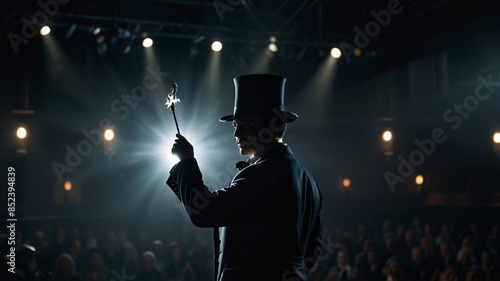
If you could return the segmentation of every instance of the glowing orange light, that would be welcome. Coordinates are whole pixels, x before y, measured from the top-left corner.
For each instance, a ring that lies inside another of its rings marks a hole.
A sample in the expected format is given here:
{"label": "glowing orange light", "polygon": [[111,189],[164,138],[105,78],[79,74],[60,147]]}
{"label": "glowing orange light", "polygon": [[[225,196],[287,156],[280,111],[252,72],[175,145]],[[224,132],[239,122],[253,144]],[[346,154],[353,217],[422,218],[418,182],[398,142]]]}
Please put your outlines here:
{"label": "glowing orange light", "polygon": [[348,178],[344,178],[343,181],[343,186],[345,187],[349,187],[350,185],[350,179]]}
{"label": "glowing orange light", "polygon": [[424,179],[422,175],[417,175],[415,179],[415,183],[418,185],[422,185],[424,181]]}
{"label": "glowing orange light", "polygon": [[493,141],[496,143],[500,143],[500,133],[498,132],[496,132],[493,136]]}
{"label": "glowing orange light", "polygon": [[71,181],[66,181],[64,184],[64,188],[66,191],[70,191],[72,189],[72,185]]}

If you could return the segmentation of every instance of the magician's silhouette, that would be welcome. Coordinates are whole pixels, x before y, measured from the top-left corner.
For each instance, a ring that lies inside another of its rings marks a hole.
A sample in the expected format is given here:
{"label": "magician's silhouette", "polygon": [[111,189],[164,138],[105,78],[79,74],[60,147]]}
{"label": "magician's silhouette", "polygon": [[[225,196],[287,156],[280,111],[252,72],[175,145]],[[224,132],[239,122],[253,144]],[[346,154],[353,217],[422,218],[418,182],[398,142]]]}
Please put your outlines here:
{"label": "magician's silhouette", "polygon": [[178,135],[171,152],[181,159],[171,170],[167,183],[181,201],[195,227],[214,227],[215,280],[224,281],[307,280],[307,274],[319,256],[321,233],[320,211],[322,204],[322,195],[319,187],[312,175],[295,158],[290,149],[282,140],[288,123],[295,121],[298,117],[295,113],[284,111],[284,98],[285,78],[276,75],[258,74],[235,77],[235,105],[233,114],[219,119],[223,122],[231,121],[234,127],[234,135],[241,155],[252,156],[248,162],[238,164],[240,170],[228,186],[212,192],[205,186],[191,145],[182,135]]}

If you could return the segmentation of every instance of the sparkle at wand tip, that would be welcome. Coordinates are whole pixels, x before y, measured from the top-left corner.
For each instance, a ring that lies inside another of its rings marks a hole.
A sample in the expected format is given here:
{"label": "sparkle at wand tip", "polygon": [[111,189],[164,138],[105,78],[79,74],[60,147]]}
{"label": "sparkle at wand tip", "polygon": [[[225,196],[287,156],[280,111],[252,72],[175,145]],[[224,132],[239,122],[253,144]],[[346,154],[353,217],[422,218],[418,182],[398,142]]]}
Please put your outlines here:
{"label": "sparkle at wand tip", "polygon": [[172,108],[175,104],[176,103],[180,102],[180,100],[176,95],[178,87],[177,83],[174,81],[172,81],[172,87],[166,99],[166,101],[165,106],[166,104],[167,108]]}

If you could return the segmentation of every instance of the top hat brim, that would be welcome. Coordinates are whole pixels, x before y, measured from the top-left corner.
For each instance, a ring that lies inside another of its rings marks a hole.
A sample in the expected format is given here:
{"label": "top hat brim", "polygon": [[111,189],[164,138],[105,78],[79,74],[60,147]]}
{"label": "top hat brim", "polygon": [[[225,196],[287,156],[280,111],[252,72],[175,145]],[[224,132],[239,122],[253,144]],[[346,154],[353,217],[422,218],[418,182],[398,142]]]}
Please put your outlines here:
{"label": "top hat brim", "polygon": [[[281,115],[282,116],[277,116],[279,119],[286,123],[290,123],[294,121],[298,118],[298,115],[296,113],[284,111],[280,111]],[[241,116],[227,115],[228,116],[224,116],[219,119],[220,122],[227,122],[232,121],[237,118],[245,117],[249,117],[247,116]]]}

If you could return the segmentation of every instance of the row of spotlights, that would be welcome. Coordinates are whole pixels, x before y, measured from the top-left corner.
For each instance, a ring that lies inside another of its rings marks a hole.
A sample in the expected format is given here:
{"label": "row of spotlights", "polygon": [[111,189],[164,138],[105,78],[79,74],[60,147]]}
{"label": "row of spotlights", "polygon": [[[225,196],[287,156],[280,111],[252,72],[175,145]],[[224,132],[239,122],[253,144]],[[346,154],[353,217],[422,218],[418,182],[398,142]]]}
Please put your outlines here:
{"label": "row of spotlights", "polygon": [[[268,45],[268,49],[272,52],[274,53],[278,51],[278,48],[276,44],[276,37],[272,36],[270,39],[270,44]],[[214,41],[211,46],[211,47],[214,52],[218,52],[222,50],[223,44],[219,41]],[[331,56],[335,58],[339,58],[341,55],[341,50],[335,47],[331,49]],[[145,38],[142,43],[143,47],[148,48],[152,46],[154,41],[150,38]],[[51,30],[49,26],[43,26],[40,31],[41,35],[45,35],[49,34]],[[96,35],[100,33],[101,29],[100,27],[96,27],[92,33]]]}
{"label": "row of spotlights", "polygon": [[[19,139],[23,139],[27,137],[27,132],[26,128],[20,126],[17,130],[16,134]],[[114,131],[110,129],[107,129],[104,133],[104,138],[109,141],[113,140],[114,138]],[[388,130],[383,132],[382,139],[387,142],[388,142],[392,140],[392,132]],[[496,143],[500,143],[500,132],[496,132],[493,136],[493,142]]]}
{"label": "row of spotlights", "polygon": [[[26,128],[22,127],[18,127],[17,131],[16,132],[16,136],[20,139],[25,139],[27,136],[27,132]],[[104,133],[104,139],[108,141],[110,141],[114,139],[114,131],[111,129],[106,129]]]}
{"label": "row of spotlights", "polygon": [[[388,131],[384,131],[384,133],[382,135],[382,139],[387,142],[391,141],[392,139],[392,132],[387,130]],[[500,132],[495,132],[493,135],[493,142],[499,144],[500,144]]]}
{"label": "row of spotlights", "polygon": [[[274,53],[278,51],[278,48],[276,44],[276,37],[272,36],[270,38],[270,44],[268,45],[268,49],[272,52]],[[222,50],[222,43],[219,41],[214,41],[211,46],[211,47],[214,52],[218,52]],[[339,48],[335,47],[331,49],[331,56],[335,58],[340,58],[341,54],[341,50]],[[142,45],[146,48],[150,48],[153,44],[153,40],[150,38],[144,38]],[[41,35],[46,35],[50,33],[51,29],[47,26],[43,26],[40,31]],[[100,27],[96,27],[93,32],[94,36],[100,33],[101,29]]]}
{"label": "row of spotlights", "polygon": [[[415,178],[415,183],[420,186],[421,185],[422,185],[424,181],[424,177],[421,175],[417,175]],[[350,178],[343,178],[342,183],[343,187],[350,187],[351,183]]]}
{"label": "row of spotlights", "polygon": [[[148,48],[152,46],[153,44],[153,40],[150,38],[145,38],[142,43],[145,48]],[[51,32],[51,30],[49,26],[43,26],[40,30],[40,34],[44,36],[47,35]],[[97,35],[101,32],[101,27],[97,27],[93,30],[92,34]],[[104,41],[104,37],[102,36],[101,35],[98,39],[98,43]]]}

